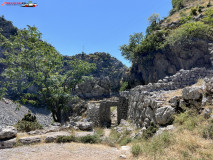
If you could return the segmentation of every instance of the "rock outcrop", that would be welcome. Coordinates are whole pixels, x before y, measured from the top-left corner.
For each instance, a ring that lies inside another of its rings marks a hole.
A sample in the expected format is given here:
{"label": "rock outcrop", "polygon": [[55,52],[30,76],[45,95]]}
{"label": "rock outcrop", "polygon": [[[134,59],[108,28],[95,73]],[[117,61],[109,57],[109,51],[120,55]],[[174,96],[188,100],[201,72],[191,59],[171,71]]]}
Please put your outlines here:
{"label": "rock outcrop", "polygon": [[[76,58],[77,59],[85,61],[91,63],[95,63],[97,68],[98,69],[89,74],[96,78],[105,77],[109,77],[110,84],[110,88],[112,91],[113,92],[118,92],[120,88],[120,82],[124,75],[127,70],[127,67],[124,65],[118,60],[110,55],[110,54],[102,52],[97,52],[93,54],[88,54],[88,55],[84,53],[75,55],[76,56],[64,56],[64,60],[72,60]],[[64,67],[66,70],[69,69],[68,66],[65,65]],[[108,85],[104,87],[105,88],[109,86]],[[87,83],[86,84],[87,86]]]}

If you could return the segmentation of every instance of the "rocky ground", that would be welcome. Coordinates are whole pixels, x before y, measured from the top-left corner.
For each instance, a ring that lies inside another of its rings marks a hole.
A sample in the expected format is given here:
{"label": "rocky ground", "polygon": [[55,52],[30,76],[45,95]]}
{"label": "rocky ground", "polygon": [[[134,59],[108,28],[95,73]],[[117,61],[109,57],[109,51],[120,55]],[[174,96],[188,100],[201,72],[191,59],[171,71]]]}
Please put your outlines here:
{"label": "rocky ground", "polygon": [[15,148],[9,149],[0,150],[0,160],[53,160],[104,160],[115,160],[120,159],[123,152],[126,152],[123,150],[118,150],[117,148],[100,145],[82,144],[78,143],[56,144],[52,143],[50,144],[41,144],[29,146],[23,146]]}
{"label": "rocky ground", "polygon": [[17,110],[17,105],[10,100],[8,99],[2,98],[4,99],[0,101],[0,128],[10,125],[14,125],[15,124],[24,117],[24,115],[28,113],[28,109],[29,110],[34,114],[36,115],[38,122],[44,126],[47,126],[51,124],[52,123],[52,119],[51,114],[47,109],[43,108],[37,108],[29,106],[22,106],[18,109]]}

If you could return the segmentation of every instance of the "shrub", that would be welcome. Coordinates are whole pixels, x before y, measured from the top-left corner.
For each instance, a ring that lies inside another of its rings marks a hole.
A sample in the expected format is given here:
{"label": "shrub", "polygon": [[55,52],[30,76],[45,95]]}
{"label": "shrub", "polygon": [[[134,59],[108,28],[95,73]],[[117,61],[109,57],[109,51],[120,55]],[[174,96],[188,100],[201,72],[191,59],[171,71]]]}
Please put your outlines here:
{"label": "shrub", "polygon": [[205,7],[203,6],[198,6],[198,12],[201,13],[203,8]]}
{"label": "shrub", "polygon": [[20,131],[27,132],[32,131],[38,129],[42,129],[42,126],[38,123],[35,115],[32,115],[30,111],[28,111],[28,114],[25,114],[23,119],[19,121],[18,122],[15,126],[19,132]]}
{"label": "shrub", "polygon": [[80,142],[85,143],[91,143],[91,144],[100,142],[100,138],[96,135],[86,135],[88,136],[84,136],[80,138]]}
{"label": "shrub", "polygon": [[141,147],[140,145],[136,144],[134,144],[131,148],[131,153],[134,154],[132,155],[136,157],[137,156],[142,152]]}
{"label": "shrub", "polygon": [[58,143],[62,143],[75,142],[76,140],[77,139],[73,136],[58,136],[56,139],[57,144]]}
{"label": "shrub", "polygon": [[192,131],[193,130],[194,130],[197,125],[198,127],[198,124],[204,119],[195,112],[197,111],[191,111],[189,110],[185,112],[175,116],[175,118],[174,123],[175,123],[182,126],[184,128]]}
{"label": "shrub", "polygon": [[180,27],[173,31],[167,38],[166,42],[172,46],[177,45],[182,45],[184,44],[186,46],[192,44],[192,43],[194,40],[195,39],[201,39],[206,40],[210,39],[211,31],[211,27],[209,25],[205,24],[204,23],[199,21],[200,22],[191,22],[184,24]]}
{"label": "shrub", "polygon": [[197,8],[191,8],[190,15],[197,15]]}
{"label": "shrub", "polygon": [[121,145],[119,146],[123,146],[126,145],[132,141],[133,140],[129,137],[126,137],[122,139],[119,144]]}
{"label": "shrub", "polygon": [[206,16],[201,20],[205,23],[208,24],[213,25],[213,9],[207,9],[209,10],[205,11],[204,15]]}
{"label": "shrub", "polygon": [[149,139],[151,137],[157,132],[158,128],[154,123],[150,123],[152,124],[147,128],[148,129],[144,131],[142,135],[142,138],[145,139]]}
{"label": "shrub", "polygon": [[121,84],[120,91],[125,91],[126,90],[128,86],[128,82],[124,82]]}
{"label": "shrub", "polygon": [[183,2],[183,0],[172,0],[172,4],[173,8],[177,10],[177,11],[183,8],[184,7]]}

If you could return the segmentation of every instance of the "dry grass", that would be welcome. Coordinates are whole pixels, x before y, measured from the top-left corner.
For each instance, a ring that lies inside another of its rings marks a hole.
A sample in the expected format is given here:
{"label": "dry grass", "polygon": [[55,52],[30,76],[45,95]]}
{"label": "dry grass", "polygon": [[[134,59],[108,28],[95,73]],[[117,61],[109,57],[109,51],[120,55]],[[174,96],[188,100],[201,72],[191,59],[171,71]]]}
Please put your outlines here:
{"label": "dry grass", "polygon": [[172,97],[177,96],[181,96],[182,94],[182,89],[177,89],[179,90],[175,90],[170,92],[163,95],[166,99],[164,103],[164,105],[168,105],[170,103],[168,102]]}
{"label": "dry grass", "polygon": [[193,118],[197,121],[197,124],[193,130],[189,129],[190,125],[188,127],[178,124],[176,124],[176,129],[172,131],[170,131],[162,136],[156,136],[151,139],[147,141],[144,141],[136,142],[141,145],[142,151],[137,159],[142,160],[148,160],[152,159],[161,160],[212,160],[213,158],[213,140],[203,138],[203,130],[206,126],[210,124],[210,121],[204,119],[201,115],[196,115],[198,116],[189,117],[189,120]]}
{"label": "dry grass", "polygon": [[[167,20],[163,22],[163,25],[166,25],[172,22],[174,22],[180,19],[181,17],[181,13],[187,16],[189,16],[190,15],[191,7],[196,6],[194,7],[198,6],[202,6],[206,7],[209,1],[210,0],[203,0],[199,1],[197,0],[195,1],[196,0],[187,2],[186,7],[180,10],[167,18]],[[206,9],[213,8],[213,5],[212,7],[206,8],[203,9],[204,12]],[[211,0],[212,6],[213,4],[213,0]],[[169,18],[169,22],[168,20]]]}

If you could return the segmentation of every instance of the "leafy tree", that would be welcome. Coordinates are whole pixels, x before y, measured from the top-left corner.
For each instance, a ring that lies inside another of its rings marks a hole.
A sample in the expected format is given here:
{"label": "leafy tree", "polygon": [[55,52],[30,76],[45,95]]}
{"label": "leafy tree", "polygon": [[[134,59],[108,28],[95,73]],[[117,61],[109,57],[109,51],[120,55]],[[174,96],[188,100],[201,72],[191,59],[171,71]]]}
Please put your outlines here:
{"label": "leafy tree", "polygon": [[159,14],[154,13],[148,18],[149,24],[150,22],[150,26],[148,26],[146,30],[146,34],[149,35],[154,31],[161,29],[160,28],[159,22],[160,22]]}
{"label": "leafy tree", "polygon": [[[61,116],[62,112],[66,110],[67,104],[73,97],[72,91],[77,84],[82,81],[82,77],[88,73],[95,68],[95,64],[90,64],[86,62],[75,60],[65,63],[70,64],[71,70],[65,71],[62,70],[63,63],[61,55],[57,52],[53,46],[42,40],[42,36],[36,27],[32,27],[28,26],[28,31],[27,29],[19,30],[17,35],[10,38],[10,40],[5,39],[1,34],[0,39],[0,46],[4,48],[5,52],[4,53],[5,58],[1,59],[1,63],[7,66],[2,75],[6,80],[2,81],[4,87],[1,87],[2,92],[7,89],[11,93],[15,94],[20,98],[20,102],[37,104],[42,102],[49,108],[52,113],[53,119],[57,122],[61,122],[62,118]],[[32,92],[28,90],[33,87],[37,89]]]}
{"label": "leafy tree", "polygon": [[121,52],[122,56],[123,56],[130,61],[133,61],[135,56],[135,54],[134,56],[136,46],[140,45],[143,40],[143,34],[142,32],[140,33],[133,33],[135,34],[128,36],[130,37],[129,40],[129,44],[127,45],[125,44],[120,47]]}

